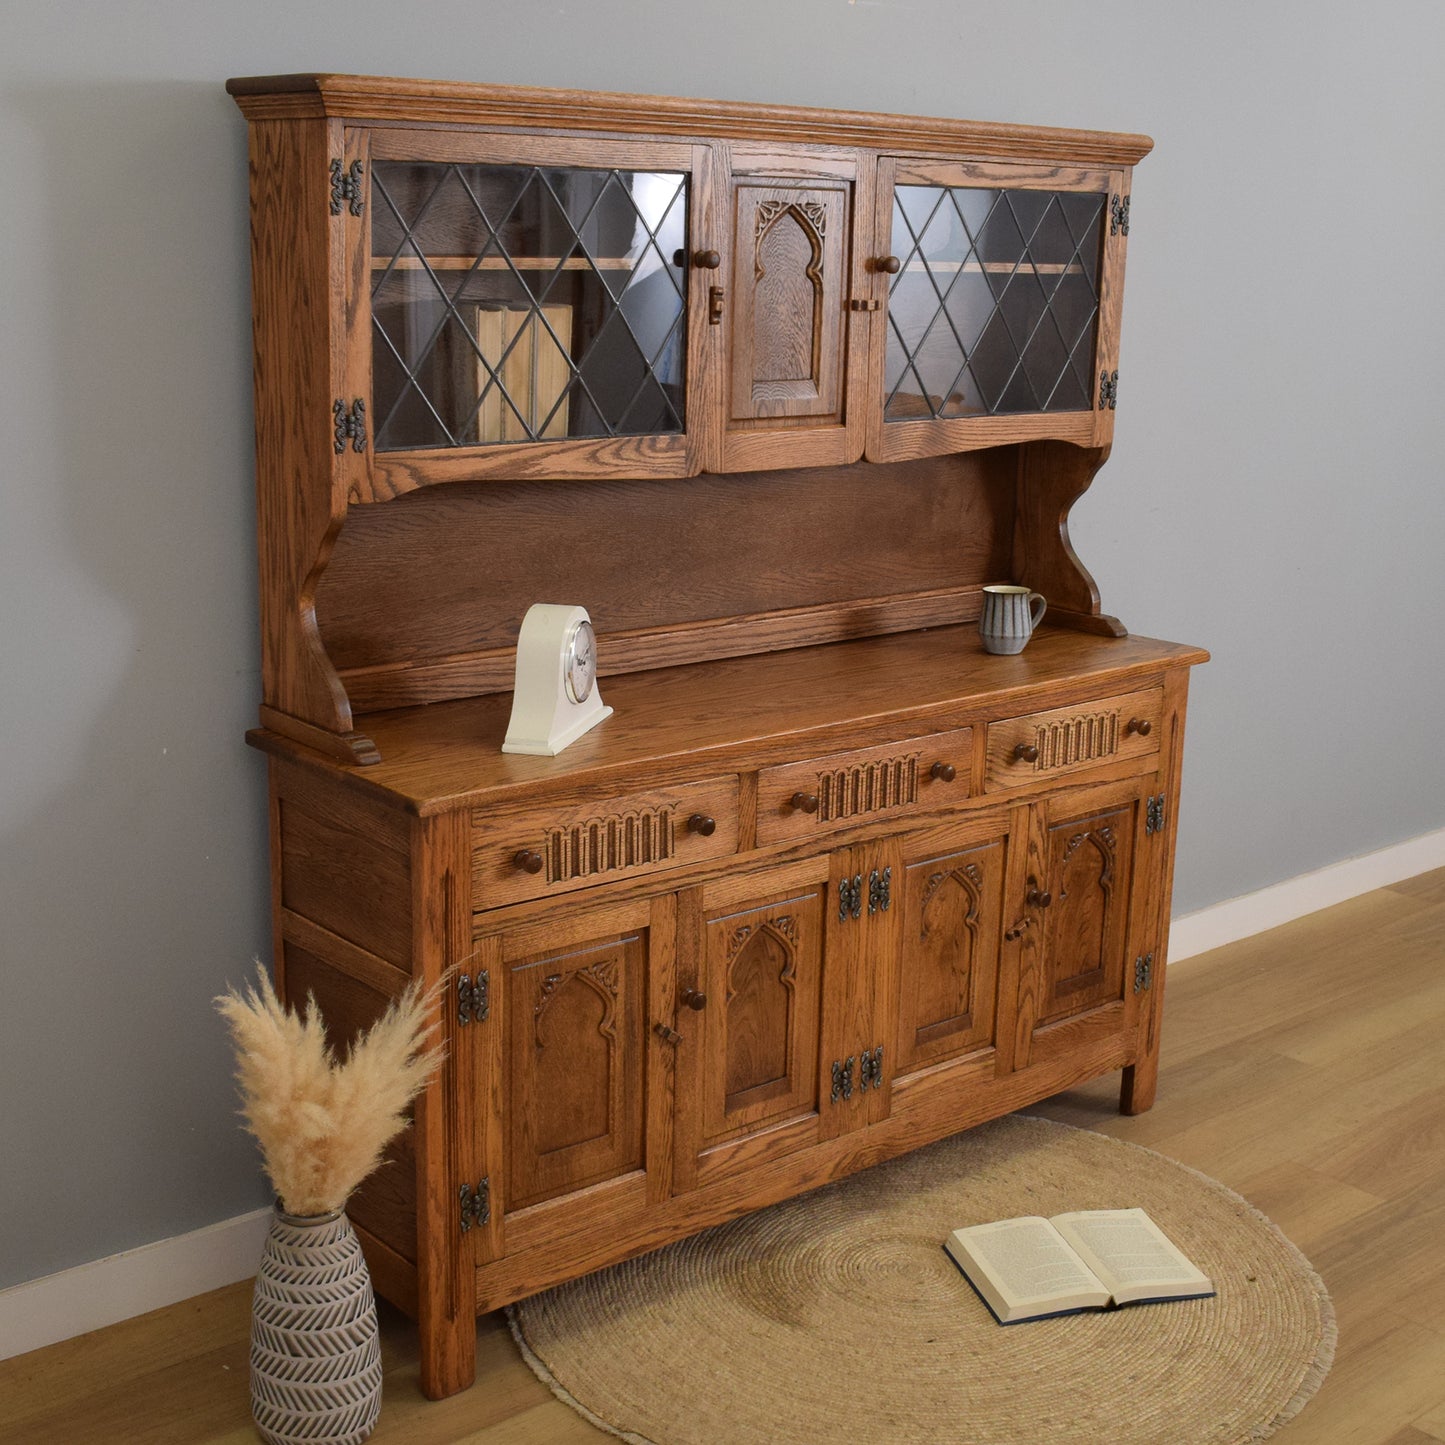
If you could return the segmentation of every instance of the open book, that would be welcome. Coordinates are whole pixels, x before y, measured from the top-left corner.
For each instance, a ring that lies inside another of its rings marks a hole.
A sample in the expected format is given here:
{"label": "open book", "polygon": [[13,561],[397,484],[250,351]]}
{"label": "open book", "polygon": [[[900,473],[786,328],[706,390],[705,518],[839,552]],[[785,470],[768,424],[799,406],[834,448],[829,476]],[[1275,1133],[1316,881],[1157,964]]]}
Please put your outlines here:
{"label": "open book", "polygon": [[1001,1324],[1091,1309],[1103,1309],[1141,1302],[1209,1296],[1214,1293],[1212,1281],[1195,1266],[1170,1241],[1141,1208],[1072,1212],[1048,1218],[1028,1216],[955,1230],[943,1246]]}

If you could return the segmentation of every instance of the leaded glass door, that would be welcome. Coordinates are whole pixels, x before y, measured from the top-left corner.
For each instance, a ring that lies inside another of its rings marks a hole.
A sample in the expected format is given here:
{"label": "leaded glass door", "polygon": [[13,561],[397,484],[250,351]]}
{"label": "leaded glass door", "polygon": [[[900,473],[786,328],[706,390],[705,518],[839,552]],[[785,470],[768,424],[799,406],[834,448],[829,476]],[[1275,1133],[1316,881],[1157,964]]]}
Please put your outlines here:
{"label": "leaded glass door", "polygon": [[869,456],[891,459],[1036,438],[1055,438],[1099,446],[1110,440],[1117,387],[1117,329],[1127,218],[1123,173],[1072,168],[924,163],[884,158],[880,163],[879,245],[887,278],[886,324],[875,333],[873,365],[879,403],[870,427]]}
{"label": "leaded glass door", "polygon": [[693,274],[688,251],[704,189],[693,183],[705,157],[700,146],[525,138],[420,135],[372,132],[368,214],[369,248],[356,324],[369,328],[364,352],[370,369],[369,428],[378,496],[437,481],[492,477],[684,476],[698,469],[689,399]]}

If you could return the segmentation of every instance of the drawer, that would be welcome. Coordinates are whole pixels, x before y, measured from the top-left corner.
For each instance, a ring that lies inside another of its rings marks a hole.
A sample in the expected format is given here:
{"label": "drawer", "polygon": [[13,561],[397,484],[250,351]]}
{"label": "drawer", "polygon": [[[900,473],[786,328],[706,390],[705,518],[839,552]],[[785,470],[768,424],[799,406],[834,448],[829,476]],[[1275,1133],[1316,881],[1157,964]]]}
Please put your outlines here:
{"label": "drawer", "polygon": [[1025,786],[1106,763],[1156,755],[1159,748],[1159,727],[1162,710],[1162,689],[1156,687],[1110,698],[991,723],[988,728],[985,792]]}
{"label": "drawer", "polygon": [[901,816],[936,811],[968,798],[972,755],[972,728],[965,728],[834,754],[761,770],[758,781],[757,842],[764,845],[801,839],[842,826],[858,818]]}
{"label": "drawer", "polygon": [[658,787],[578,804],[561,803],[515,811],[476,809],[473,816],[473,911],[566,892],[614,879],[635,877],[734,853],[737,845],[737,777],[729,776],[666,787]]}

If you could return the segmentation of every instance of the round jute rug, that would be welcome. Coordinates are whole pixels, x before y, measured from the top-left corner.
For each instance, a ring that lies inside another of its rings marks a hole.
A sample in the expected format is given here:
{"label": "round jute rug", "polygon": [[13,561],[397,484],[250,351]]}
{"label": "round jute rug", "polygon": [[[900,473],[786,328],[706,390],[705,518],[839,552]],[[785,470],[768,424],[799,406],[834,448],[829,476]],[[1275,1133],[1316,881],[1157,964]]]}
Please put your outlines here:
{"label": "round jute rug", "polygon": [[[1330,1299],[1308,1262],[1268,1219],[1224,1186],[1152,1151],[1042,1119],[1012,1116],[528,1300],[511,1311],[513,1332],[530,1364],[561,1398],[608,1432],[639,1445],[996,1445],[1065,1445],[1229,1445],[1263,1439],[1298,1412],[1320,1385],[1333,1357],[1335,1329]],[[1020,1215],[1141,1206],[1215,1282],[1218,1296],[999,1327],[941,1249],[951,1229]]]}

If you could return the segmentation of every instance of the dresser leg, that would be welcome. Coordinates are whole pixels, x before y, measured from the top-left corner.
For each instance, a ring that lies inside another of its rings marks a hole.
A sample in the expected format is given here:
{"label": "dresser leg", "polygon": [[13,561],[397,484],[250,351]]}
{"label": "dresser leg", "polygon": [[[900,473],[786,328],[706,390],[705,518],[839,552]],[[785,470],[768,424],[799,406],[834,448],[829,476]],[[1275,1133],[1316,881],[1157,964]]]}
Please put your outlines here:
{"label": "dresser leg", "polygon": [[1126,1115],[1135,1115],[1148,1111],[1153,1105],[1156,1094],[1158,1074],[1158,1058],[1157,1053],[1132,1066],[1126,1066],[1122,1072],[1120,1112]]}
{"label": "dresser leg", "polygon": [[455,1319],[440,1318],[432,1321],[420,1320],[420,1386],[427,1399],[438,1400],[465,1390],[474,1383],[476,1371],[476,1316],[467,1312],[460,1312]]}

